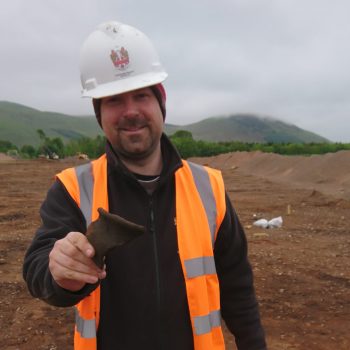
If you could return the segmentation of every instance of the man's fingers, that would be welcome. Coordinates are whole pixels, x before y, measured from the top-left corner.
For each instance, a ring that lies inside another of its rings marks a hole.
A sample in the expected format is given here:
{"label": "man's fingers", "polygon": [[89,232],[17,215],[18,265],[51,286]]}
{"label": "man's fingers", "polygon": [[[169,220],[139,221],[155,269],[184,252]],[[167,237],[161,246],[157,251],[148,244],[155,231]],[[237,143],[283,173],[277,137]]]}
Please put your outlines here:
{"label": "man's fingers", "polygon": [[65,270],[65,273],[63,273],[64,277],[61,278],[63,279],[75,281],[82,282],[86,283],[91,284],[97,283],[99,279],[98,276],[90,275],[92,274],[87,274],[70,270]]}
{"label": "man's fingers", "polygon": [[96,266],[90,259],[85,261],[83,259],[82,261],[78,260],[67,255],[58,255],[55,257],[53,257],[54,262],[58,265],[62,267],[62,268],[70,271],[74,271],[78,273],[91,274],[97,276],[99,272],[102,272]]}
{"label": "man's fingers", "polygon": [[[87,283],[92,284],[97,283],[99,279],[105,278],[107,272],[99,270],[93,262],[89,261],[90,264],[85,264],[71,258],[67,256],[60,254],[52,254],[50,257],[49,268],[55,281],[64,288],[69,289],[65,286],[70,286],[73,282],[73,285],[78,285],[82,286]],[[81,288],[73,288],[77,290]]]}
{"label": "man's fingers", "polygon": [[50,269],[53,277],[56,282],[57,283],[64,288],[71,289],[66,287],[66,286],[71,284],[76,285],[80,287],[74,290],[78,290],[82,288],[86,283],[91,284],[97,283],[99,279],[98,275],[95,274],[85,273],[78,271],[68,269],[63,266],[58,264],[54,262],[50,263]]}
{"label": "man's fingers", "polygon": [[55,259],[61,264],[66,267],[74,270],[75,269],[80,270],[79,266],[83,265],[95,271],[96,272],[100,272],[101,270],[93,261],[90,257],[88,257],[79,249],[75,246],[68,240],[61,242],[57,242],[57,249],[59,250],[59,254],[55,254]]}
{"label": "man's fingers", "polygon": [[75,232],[70,232],[66,237],[60,240],[56,241],[52,250],[49,255],[49,268],[54,279],[63,288],[75,291],[81,289],[86,283],[93,284],[106,277],[106,273],[104,269],[102,270],[95,264],[91,258],[95,253],[93,248],[83,233]]}
{"label": "man's fingers", "polygon": [[93,246],[90,244],[85,235],[79,232],[70,232],[66,237],[68,241],[85,255],[86,257],[91,258],[94,256],[95,252]]}

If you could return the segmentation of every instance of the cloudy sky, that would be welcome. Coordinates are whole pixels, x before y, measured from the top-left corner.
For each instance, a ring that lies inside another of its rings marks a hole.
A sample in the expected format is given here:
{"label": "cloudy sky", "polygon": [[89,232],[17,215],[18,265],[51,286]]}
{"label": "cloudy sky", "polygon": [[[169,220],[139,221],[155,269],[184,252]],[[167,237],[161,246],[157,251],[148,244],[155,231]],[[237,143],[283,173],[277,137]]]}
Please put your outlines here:
{"label": "cloudy sky", "polygon": [[177,124],[188,124],[208,117],[244,113],[254,113],[279,119],[317,133],[333,141],[350,142],[350,0],[180,0],[174,1],[146,0],[12,0],[2,3],[0,14],[1,75],[0,84],[0,99],[24,104],[44,111],[55,111],[75,115],[92,114],[91,101],[80,98],[79,53],[81,44],[99,23],[109,20],[117,20],[135,26],[147,34],[153,41],[169,76],[165,83],[168,96],[167,111],[167,122]]}

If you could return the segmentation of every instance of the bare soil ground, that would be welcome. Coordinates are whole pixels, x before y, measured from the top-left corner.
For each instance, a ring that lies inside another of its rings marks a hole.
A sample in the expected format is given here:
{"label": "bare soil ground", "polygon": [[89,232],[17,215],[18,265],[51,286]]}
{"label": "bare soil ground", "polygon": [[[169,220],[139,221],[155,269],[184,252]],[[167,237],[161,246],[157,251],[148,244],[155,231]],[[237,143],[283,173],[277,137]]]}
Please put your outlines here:
{"label": "bare soil ground", "polygon": [[[263,322],[270,350],[330,350],[350,350],[350,234],[349,230],[350,210],[350,152],[342,152],[332,155],[308,157],[284,157],[259,153],[247,154],[243,152],[196,160],[223,170],[226,187],[245,228],[249,243],[249,253],[255,276],[255,283]],[[73,313],[71,309],[60,309],[52,307],[30,296],[22,279],[22,262],[25,251],[40,221],[38,210],[55,173],[66,167],[78,164],[79,160],[53,161],[44,160],[26,161],[0,159],[0,319],[1,349],[12,350],[18,349],[25,350],[34,349],[51,350],[72,348]],[[252,225],[257,218],[269,219],[282,215],[283,227],[276,229],[263,229]],[[233,338],[225,331],[226,349],[235,349]]]}

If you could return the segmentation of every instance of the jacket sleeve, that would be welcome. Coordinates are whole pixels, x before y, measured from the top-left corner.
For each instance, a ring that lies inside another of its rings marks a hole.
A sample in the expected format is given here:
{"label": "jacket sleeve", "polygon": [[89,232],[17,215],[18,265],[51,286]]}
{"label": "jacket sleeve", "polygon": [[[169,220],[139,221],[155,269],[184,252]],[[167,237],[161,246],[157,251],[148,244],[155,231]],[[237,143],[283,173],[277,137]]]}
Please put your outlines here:
{"label": "jacket sleeve", "polygon": [[220,286],[221,310],[223,318],[228,328],[235,337],[236,345],[239,350],[267,350],[266,345],[264,332],[261,324],[258,305],[253,284],[253,276],[252,269],[247,256],[247,241],[244,231],[226,193],[226,213],[219,230],[215,244],[214,254]]}
{"label": "jacket sleeve", "polygon": [[33,239],[25,255],[23,266],[23,276],[30,292],[34,297],[39,298],[52,305],[59,306],[71,306],[76,304],[95,289],[97,284],[92,285],[88,284],[78,292],[71,292],[60,287],[54,280],[49,269],[49,255],[56,241],[63,238],[71,231],[86,232],[86,227],[85,220],[80,210],[61,182],[58,179],[49,190],[47,196],[40,209],[40,214],[42,222]]}

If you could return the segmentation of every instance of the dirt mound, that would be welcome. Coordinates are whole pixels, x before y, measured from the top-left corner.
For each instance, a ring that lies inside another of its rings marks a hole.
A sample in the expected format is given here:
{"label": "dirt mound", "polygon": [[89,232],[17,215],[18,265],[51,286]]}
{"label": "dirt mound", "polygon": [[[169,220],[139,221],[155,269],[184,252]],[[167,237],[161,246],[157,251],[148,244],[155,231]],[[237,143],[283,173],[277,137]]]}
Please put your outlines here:
{"label": "dirt mound", "polygon": [[323,155],[301,156],[282,156],[277,154],[257,152],[234,152],[214,157],[204,158],[193,158],[193,160],[202,164],[206,164],[219,169],[239,169],[240,172],[261,177],[276,182],[289,184],[299,188],[312,189],[340,198],[350,199],[350,151],[340,151],[335,153],[330,153]]}

